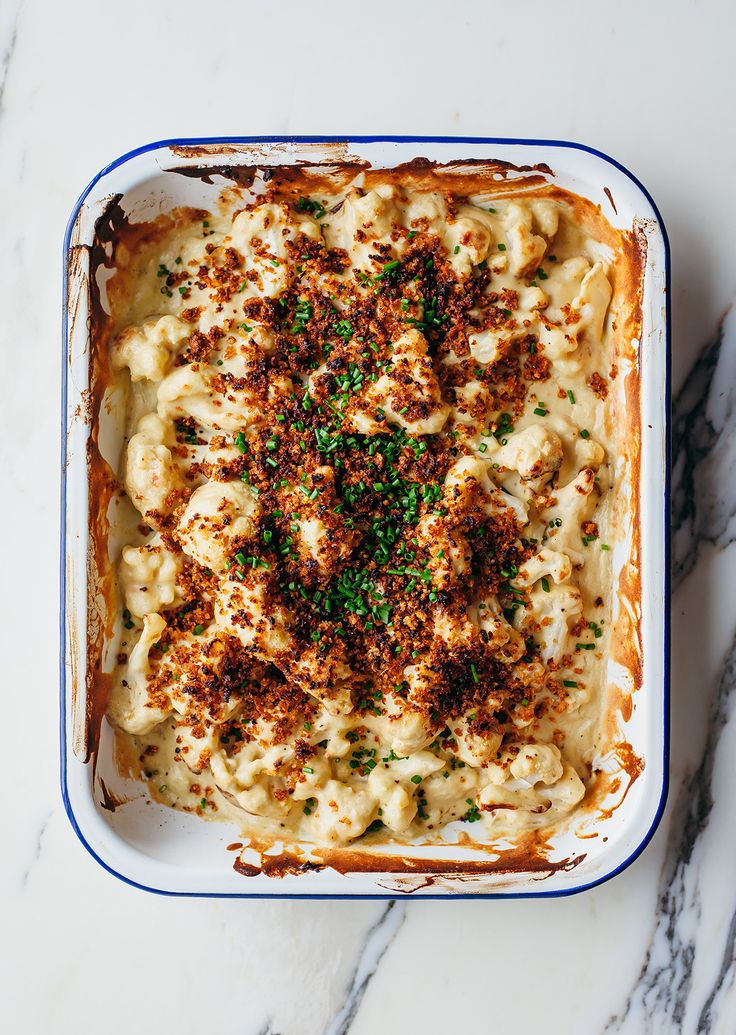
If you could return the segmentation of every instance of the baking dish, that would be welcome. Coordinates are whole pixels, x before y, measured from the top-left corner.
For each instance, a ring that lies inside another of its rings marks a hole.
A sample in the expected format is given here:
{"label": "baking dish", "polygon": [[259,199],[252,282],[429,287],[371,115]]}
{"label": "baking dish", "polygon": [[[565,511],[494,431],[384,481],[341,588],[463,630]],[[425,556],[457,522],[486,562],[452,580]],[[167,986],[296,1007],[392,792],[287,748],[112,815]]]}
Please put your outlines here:
{"label": "baking dish", "polygon": [[[117,159],[91,182],[72,213],[65,241],[61,579],[62,587],[62,660],[61,673],[62,787],[67,811],[80,839],[105,868],[136,886],[167,893],[211,895],[330,896],[558,895],[583,890],[619,872],[637,856],[652,835],[664,805],[667,781],[668,671],[668,421],[669,375],[668,296],[669,261],[665,231],[652,200],[632,175],[606,156],[575,144],[515,139],[363,138],[230,138],[223,140],[169,141],[150,145]],[[493,162],[509,179],[533,167],[536,175],[598,203],[613,226],[635,230],[645,246],[641,348],[638,379],[641,437],[638,526],[628,549],[614,551],[615,570],[637,569],[639,593],[629,604],[641,634],[641,686],[620,713],[620,750],[598,759],[598,768],[611,773],[607,795],[573,823],[550,836],[535,856],[509,845],[492,855],[465,845],[393,847],[368,855],[355,853],[342,865],[326,865],[273,848],[261,858],[243,848],[236,828],[206,822],[150,802],[141,785],[121,778],[114,763],[112,731],[99,715],[100,695],[91,690],[111,662],[112,641],[101,578],[114,545],[114,529],[90,497],[88,471],[93,423],[100,422],[95,449],[115,452],[115,398],[107,393],[101,401],[90,390],[90,277],[104,296],[103,227],[113,208],[133,221],[149,220],[178,205],[211,208],[236,167],[264,164],[328,164],[349,159],[387,169],[418,158],[440,163]],[[90,514],[98,534],[90,537]]]}

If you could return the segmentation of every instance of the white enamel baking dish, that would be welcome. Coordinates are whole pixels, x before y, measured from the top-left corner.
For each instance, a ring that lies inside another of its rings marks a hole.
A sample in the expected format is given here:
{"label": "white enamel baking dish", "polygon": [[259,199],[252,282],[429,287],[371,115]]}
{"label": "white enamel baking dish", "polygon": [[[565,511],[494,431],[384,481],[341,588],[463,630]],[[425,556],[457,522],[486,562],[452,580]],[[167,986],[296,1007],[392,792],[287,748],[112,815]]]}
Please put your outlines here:
{"label": "white enamel baking dish", "polygon": [[[664,226],[650,195],[631,173],[602,153],[569,142],[495,139],[386,137],[273,139],[240,137],[215,140],[175,140],[146,145],[115,160],[92,180],[73,209],[64,241],[61,562],[61,781],[65,808],[80,840],[101,865],[126,882],[159,893],[211,896],[447,897],[452,895],[503,896],[562,896],[597,885],[629,866],[650,840],[664,808],[668,778],[669,360],[669,252]],[[112,733],[104,722],[97,757],[85,760],[86,673],[88,612],[88,492],[87,447],[92,416],[88,411],[89,309],[89,267],[96,222],[115,196],[132,221],[151,218],[179,204],[208,208],[227,181],[214,171],[207,177],[177,174],[176,170],[222,166],[328,161],[344,151],[379,167],[391,167],[419,156],[442,163],[468,159],[499,160],[517,166],[546,164],[555,183],[599,204],[613,225],[630,229],[635,222],[647,241],[641,357],[641,523],[643,680],[623,735],[646,766],[616,809],[606,811],[606,801],[582,824],[572,825],[549,839],[549,869],[472,872],[477,853],[460,845],[401,852],[418,859],[443,859],[455,873],[340,873],[328,868],[283,876],[245,875],[233,868],[234,855],[226,846],[240,839],[237,829],[174,811],[149,801],[142,786],[119,777],[112,759]]]}

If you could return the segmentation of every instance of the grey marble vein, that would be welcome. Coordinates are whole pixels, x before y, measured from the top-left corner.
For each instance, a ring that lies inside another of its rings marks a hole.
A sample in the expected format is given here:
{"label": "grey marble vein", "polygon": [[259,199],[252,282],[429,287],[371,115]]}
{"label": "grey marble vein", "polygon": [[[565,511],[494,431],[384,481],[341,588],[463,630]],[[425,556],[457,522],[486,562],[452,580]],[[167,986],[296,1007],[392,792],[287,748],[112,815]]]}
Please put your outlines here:
{"label": "grey marble vein", "polygon": [[17,41],[18,31],[18,24],[21,6],[19,2],[12,10],[8,1],[3,10],[0,24],[0,117],[4,110],[4,94]]}
{"label": "grey marble vein", "polygon": [[[696,990],[701,1004],[694,1004],[693,970],[703,938],[701,888],[698,872],[714,804],[714,770],[724,731],[733,715],[736,695],[736,636],[722,668],[710,713],[705,745],[695,768],[679,789],[672,812],[665,859],[661,873],[653,931],[637,981],[621,1012],[611,1017],[604,1031],[690,1032],[706,1035],[714,1030],[719,997],[726,984],[732,980],[736,937],[736,913],[732,916],[718,966],[712,974],[710,988]],[[673,405],[673,582],[679,586],[693,568],[702,543],[708,542],[722,549],[735,538],[736,494],[733,490],[736,464],[736,309],[728,314],[714,342],[702,352]]]}
{"label": "grey marble vein", "polygon": [[736,911],[731,918],[719,972],[711,990],[701,1010],[698,1025],[698,1032],[708,1032],[712,1030],[715,1017],[718,1013],[714,1008],[721,992],[733,983],[734,977],[733,967],[736,962]]}
{"label": "grey marble vein", "polygon": [[707,541],[722,548],[736,537],[736,494],[727,490],[736,478],[736,308],[727,314],[716,338],[703,352],[695,364],[673,405],[673,477],[672,498],[673,578],[675,587],[692,570],[700,543]]}
{"label": "grey marble vein", "polygon": [[407,905],[394,900],[389,902],[378,921],[369,931],[362,951],[357,961],[348,993],[344,1003],[327,1027],[325,1035],[347,1035],[358,1011],[369,984],[377,969],[385,953],[394,940],[405,919]]}
{"label": "grey marble vein", "polygon": [[733,709],[733,699],[736,694],[736,638],[725,663],[711,714],[706,743],[698,767],[680,789],[673,811],[665,861],[661,875],[654,930],[637,982],[621,1013],[611,1018],[604,1031],[625,1031],[629,1017],[634,1017],[639,1026],[646,1017],[647,1031],[678,1032],[692,1031],[706,1035],[712,1030],[712,1007],[721,984],[728,973],[733,958],[736,915],[732,921],[720,969],[706,998],[696,1027],[684,1028],[692,987],[692,970],[698,946],[697,939],[701,908],[696,855],[705,833],[713,806],[712,786],[715,762],[721,736]]}
{"label": "grey marble vein", "polygon": [[31,872],[38,861],[40,857],[43,838],[53,815],[53,810],[49,810],[46,815],[42,823],[36,838],[33,855],[24,870],[22,880],[22,885],[24,889],[28,882]]}

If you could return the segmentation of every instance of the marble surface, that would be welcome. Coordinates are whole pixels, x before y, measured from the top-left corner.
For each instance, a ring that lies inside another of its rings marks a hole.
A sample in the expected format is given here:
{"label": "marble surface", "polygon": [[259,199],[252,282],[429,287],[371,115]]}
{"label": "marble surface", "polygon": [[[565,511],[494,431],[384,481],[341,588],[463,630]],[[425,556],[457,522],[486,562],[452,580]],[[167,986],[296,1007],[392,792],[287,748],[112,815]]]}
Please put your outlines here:
{"label": "marble surface", "polygon": [[[0,450],[3,466],[1,618],[6,830],[0,862],[3,960],[0,983],[4,1030],[16,1032],[105,1032],[226,1030],[249,1035],[366,1035],[379,1025],[406,1032],[618,1033],[719,1033],[735,1032],[736,828],[732,820],[736,766],[736,316],[729,308],[736,295],[732,41],[736,19],[729,0],[624,0],[608,8],[574,0],[516,5],[375,0],[370,6],[330,2],[170,4],[3,0],[0,4],[0,394]],[[64,813],[58,791],[56,614],[57,598],[59,319],[62,232],[74,199],[93,172],[124,150],[163,136],[340,131],[532,136],[581,140],[614,155],[646,182],[663,214],[672,241],[675,414],[672,785],[666,816],[645,854],[619,878],[583,896],[551,901],[380,903],[172,900],[139,893],[105,874],[78,844]]]}

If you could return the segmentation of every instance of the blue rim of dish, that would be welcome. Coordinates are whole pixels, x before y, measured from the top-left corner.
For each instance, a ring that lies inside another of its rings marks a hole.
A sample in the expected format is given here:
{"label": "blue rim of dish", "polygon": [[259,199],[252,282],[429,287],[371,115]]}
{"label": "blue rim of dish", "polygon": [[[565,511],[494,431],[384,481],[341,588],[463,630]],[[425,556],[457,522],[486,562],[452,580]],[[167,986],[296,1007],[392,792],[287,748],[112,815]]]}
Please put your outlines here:
{"label": "blue rim of dish", "polygon": [[[266,135],[165,139],[140,146],[116,158],[93,177],[76,202],[66,228],[63,245],[62,310],[62,372],[60,528],[60,769],[62,800],[71,825],[82,844],[103,869],[130,886],[162,896],[196,898],[353,900],[362,899],[422,901],[453,898],[464,899],[515,899],[568,897],[604,884],[625,870],[640,856],[655,834],[665,809],[669,790],[670,734],[670,597],[671,531],[670,526],[671,472],[671,264],[669,240],[661,214],[648,190],[632,172],[615,159],[600,150],[572,141],[528,138],[362,135],[345,137],[324,135],[271,136]],[[225,144],[294,143],[380,143],[517,145],[563,148],[582,151],[606,162],[629,178],[651,205],[663,239],[665,266],[665,400],[664,572],[663,683],[663,777],[660,799],[648,832],[625,860],[608,873],[589,883],[570,888],[545,891],[470,893],[452,891],[413,896],[402,893],[351,894],[327,893],[310,894],[281,892],[266,893],[189,891],[175,891],[147,886],[112,868],[88,842],[78,823],[69,798],[67,779],[66,692],[66,513],[67,476],[68,328],[68,259],[73,229],[82,206],[95,185],[106,175],[135,157],[160,148]]]}

